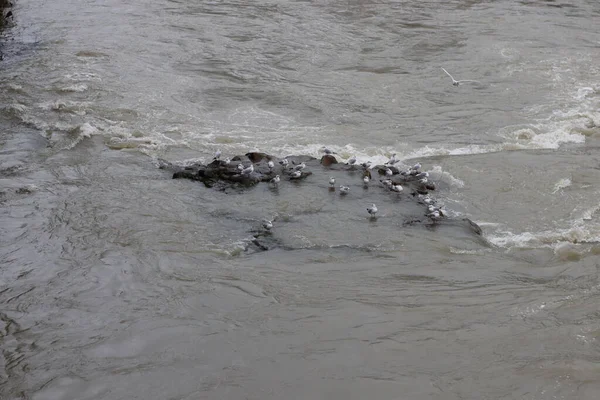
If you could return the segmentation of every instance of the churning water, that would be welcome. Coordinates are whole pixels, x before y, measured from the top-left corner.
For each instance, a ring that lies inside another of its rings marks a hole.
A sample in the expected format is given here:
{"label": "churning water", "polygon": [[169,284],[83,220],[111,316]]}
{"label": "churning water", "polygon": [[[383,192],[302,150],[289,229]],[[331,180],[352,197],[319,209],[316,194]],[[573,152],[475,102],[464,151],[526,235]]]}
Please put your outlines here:
{"label": "churning water", "polygon": [[[367,399],[597,399],[600,392],[600,289],[598,278],[600,261],[600,3],[594,0],[408,1],[325,0],[321,1],[147,1],[17,0],[14,21],[2,31],[0,73],[0,397],[4,399]],[[323,145],[335,150],[340,158],[381,163],[396,152],[406,165],[420,161],[440,187],[436,194],[454,218],[469,217],[483,227],[482,239],[442,224],[436,228],[403,226],[404,211],[395,198],[375,185],[365,190],[359,175],[335,172],[337,181],[352,188],[345,198],[327,192],[327,180],[282,185],[276,191],[263,184],[241,191],[221,192],[190,181],[174,180],[156,165],[159,158],[182,164],[209,160],[217,148],[228,156],[259,150],[279,156],[298,154],[318,156]],[[276,217],[273,237],[282,245],[264,253],[244,250],[263,219]],[[370,221],[364,207],[378,203],[379,219]],[[456,78],[480,81],[454,86],[442,67]]]}

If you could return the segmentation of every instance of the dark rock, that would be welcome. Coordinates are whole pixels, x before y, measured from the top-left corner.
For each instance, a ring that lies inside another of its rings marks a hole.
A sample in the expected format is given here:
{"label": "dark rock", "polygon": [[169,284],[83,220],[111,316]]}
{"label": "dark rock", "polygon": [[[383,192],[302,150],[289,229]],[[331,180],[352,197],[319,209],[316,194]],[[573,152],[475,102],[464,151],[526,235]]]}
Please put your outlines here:
{"label": "dark rock", "polygon": [[[271,181],[276,175],[280,175],[281,183],[293,181],[297,182],[306,180],[314,174],[317,178],[317,185],[326,185],[330,171],[347,171],[349,180],[356,180],[355,185],[362,185],[361,178],[368,175],[371,179],[372,170],[341,163],[332,155],[326,155],[318,159],[308,156],[288,156],[284,158],[289,162],[285,167],[280,163],[281,159],[259,152],[252,152],[233,157],[229,163],[223,160],[212,160],[206,165],[198,163],[187,166],[179,166],[164,160],[157,160],[158,167],[172,172],[173,179],[183,178],[202,182],[208,187],[226,192],[241,192],[244,188]],[[483,241],[481,228],[470,219],[449,219],[440,207],[440,216],[434,218],[427,215],[427,205],[423,196],[436,189],[436,184],[427,178],[427,173],[415,174],[400,172],[397,167],[391,166],[379,165],[373,168],[383,175],[388,167],[393,173],[391,179],[394,184],[403,186],[403,192],[389,197],[393,203],[399,203],[405,213],[400,220],[404,227],[421,225],[431,229],[443,228],[458,229],[469,236],[476,235],[479,240]],[[248,250],[263,251],[282,246],[276,242],[270,232],[259,232],[252,240],[248,241]],[[372,181],[367,185],[375,190],[388,191],[380,182]],[[294,174],[301,163],[305,164],[298,177]],[[242,173],[239,167],[247,169],[252,165],[253,171],[249,173]],[[429,203],[441,207],[434,199],[427,196]],[[273,161],[274,166],[269,168],[268,161]]]}
{"label": "dark rock", "polygon": [[251,152],[244,155],[253,163],[257,163],[265,159],[268,161],[274,158],[264,153],[258,152]]}
{"label": "dark rock", "polygon": [[320,162],[322,165],[327,167],[332,165],[333,164],[338,164],[338,162],[335,156],[331,155],[325,155],[321,158]]}

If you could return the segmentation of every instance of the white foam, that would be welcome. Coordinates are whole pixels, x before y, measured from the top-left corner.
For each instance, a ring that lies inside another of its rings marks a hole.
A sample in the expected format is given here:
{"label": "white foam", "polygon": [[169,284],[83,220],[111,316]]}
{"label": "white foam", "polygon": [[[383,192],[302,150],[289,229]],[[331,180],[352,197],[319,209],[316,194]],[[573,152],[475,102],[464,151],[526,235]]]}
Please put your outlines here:
{"label": "white foam", "polygon": [[596,229],[577,224],[569,228],[565,229],[550,230],[538,232],[524,232],[516,234],[509,231],[500,231],[485,237],[491,243],[499,247],[506,248],[556,248],[565,242],[572,243],[593,243],[600,242],[600,232]]}
{"label": "white foam", "polygon": [[600,211],[600,202],[599,204],[584,211],[582,216],[582,220],[587,221],[592,220],[593,216],[599,211]]}
{"label": "white foam", "polygon": [[85,84],[71,84],[73,85],[69,85],[62,87],[58,89],[63,92],[83,92],[87,90],[88,88],[89,87]]}
{"label": "white foam", "polygon": [[450,184],[451,186],[459,188],[463,188],[465,186],[465,182],[455,177],[447,171],[443,171],[442,167],[438,165],[434,165],[432,169],[429,172],[434,180],[441,180],[446,182]]}
{"label": "white foam", "polygon": [[561,190],[566,188],[572,185],[572,182],[570,178],[562,178],[555,184],[554,189],[552,192],[552,194],[554,194]]}

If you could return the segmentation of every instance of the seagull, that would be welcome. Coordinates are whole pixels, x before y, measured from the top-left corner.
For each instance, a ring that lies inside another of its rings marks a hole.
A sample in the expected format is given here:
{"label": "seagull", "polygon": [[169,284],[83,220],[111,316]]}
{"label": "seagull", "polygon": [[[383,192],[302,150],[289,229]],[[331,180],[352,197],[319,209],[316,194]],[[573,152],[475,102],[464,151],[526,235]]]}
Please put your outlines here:
{"label": "seagull", "polygon": [[225,165],[229,165],[231,160],[229,158],[225,158],[223,161],[223,162]]}
{"label": "seagull", "polygon": [[307,165],[303,162],[300,164],[295,166],[294,169],[294,170],[299,171],[303,170],[306,166]]}
{"label": "seagull", "polygon": [[241,162],[237,165],[237,169],[240,171],[243,171],[244,169],[244,167],[242,163]]}
{"label": "seagull", "polygon": [[429,173],[427,172],[422,172],[418,174],[414,177],[419,178],[425,178],[429,177]]}
{"label": "seagull", "polygon": [[437,210],[434,211],[428,214],[425,215],[433,221],[435,221],[441,219],[442,217],[439,211]]}
{"label": "seagull", "polygon": [[269,160],[267,164],[270,170],[272,171],[274,167],[275,166],[273,161]]}
{"label": "seagull", "polygon": [[297,179],[301,177],[302,176],[302,172],[300,171],[295,171],[290,174],[290,179]]}
{"label": "seagull", "polygon": [[393,184],[391,180],[390,179],[386,179],[384,180],[380,180],[381,183],[388,188],[392,188],[391,187]]}
{"label": "seagull", "polygon": [[435,200],[427,195],[428,196],[419,195],[419,199],[424,203],[428,205],[432,205],[435,204]]}
{"label": "seagull", "polygon": [[354,156],[352,156],[348,161],[347,163],[350,165],[354,165],[356,162],[356,157]]}
{"label": "seagull", "polygon": [[242,171],[241,170],[242,174],[248,175],[254,172],[254,168],[253,164],[250,164],[250,166],[246,168],[245,167]]}
{"label": "seagull", "polygon": [[389,168],[386,168],[385,173],[386,176],[391,176],[393,175],[393,171]]}
{"label": "seagull", "polygon": [[481,83],[481,82],[474,80],[455,80],[451,74],[449,73],[442,67],[441,69],[452,79],[452,84],[455,86],[460,86],[458,85],[464,82]]}
{"label": "seagull", "polygon": [[403,191],[403,187],[400,185],[391,184],[390,190],[394,191],[395,192],[401,193]]}
{"label": "seagull", "polygon": [[415,171],[419,171],[420,170],[422,166],[421,163],[418,163],[414,165],[411,169]]}
{"label": "seagull", "polygon": [[221,151],[219,150],[217,150],[214,155],[214,160],[219,160],[221,156]]}
{"label": "seagull", "polygon": [[368,169],[371,165],[371,161],[367,161],[367,162],[361,164],[362,167],[366,169]]}
{"label": "seagull", "polygon": [[368,185],[368,184],[370,180],[369,176],[365,175],[363,178],[364,185]]}
{"label": "seagull", "polygon": [[269,181],[275,185],[277,185],[280,181],[280,175],[277,175],[272,179]]}
{"label": "seagull", "polygon": [[289,164],[288,160],[284,158],[285,159],[280,160],[279,163],[280,164],[284,167],[285,167]]}
{"label": "seagull", "polygon": [[345,195],[349,193],[350,188],[347,186],[341,185],[340,188],[340,193],[341,195]]}
{"label": "seagull", "polygon": [[396,163],[400,161],[396,158],[396,153],[393,153],[391,158],[388,160],[386,164],[390,165],[394,165]]}
{"label": "seagull", "polygon": [[372,204],[372,206],[367,208],[368,213],[373,217],[375,217],[375,216],[378,211],[377,206],[374,204]]}
{"label": "seagull", "polygon": [[329,183],[332,188],[335,184],[335,179],[334,177],[330,177],[329,179]]}
{"label": "seagull", "polygon": [[336,153],[328,148],[325,147],[323,150],[323,152],[327,155],[329,155],[336,154]]}
{"label": "seagull", "polygon": [[263,228],[264,228],[268,231],[270,231],[273,227],[272,221],[264,219],[262,223]]}
{"label": "seagull", "polygon": [[427,178],[423,178],[418,181],[418,182],[422,184],[424,184],[428,183],[428,179]]}

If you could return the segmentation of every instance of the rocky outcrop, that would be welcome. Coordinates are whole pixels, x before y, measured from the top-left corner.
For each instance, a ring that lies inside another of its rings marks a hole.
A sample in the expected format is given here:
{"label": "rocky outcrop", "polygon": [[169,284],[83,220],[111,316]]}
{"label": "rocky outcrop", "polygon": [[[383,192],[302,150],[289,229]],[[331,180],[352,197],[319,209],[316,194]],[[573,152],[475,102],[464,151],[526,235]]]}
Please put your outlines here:
{"label": "rocky outcrop", "polygon": [[[384,191],[397,192],[398,196],[389,197],[395,203],[404,203],[409,217],[400,223],[405,227],[417,224],[433,226],[441,224],[462,229],[472,235],[480,236],[482,232],[479,226],[469,219],[449,218],[446,211],[431,194],[436,190],[436,184],[429,178],[429,174],[421,170],[420,163],[405,170],[393,165],[378,165],[374,166],[342,163],[338,161],[334,155],[325,155],[320,159],[308,156],[288,156],[281,159],[268,154],[257,152],[252,152],[229,159],[220,157],[207,164],[198,163],[186,166],[181,166],[159,159],[159,167],[172,172],[173,179],[189,179],[199,181],[208,187],[226,191],[238,188],[242,190],[260,184],[275,186],[287,184],[291,181],[301,181],[306,180],[305,184],[315,183],[320,186],[327,185],[332,171],[348,172],[348,180],[364,181],[364,188],[375,187]],[[260,230],[248,244],[256,251],[268,250],[273,247],[282,247],[273,237],[270,232]],[[330,191],[335,190],[335,186],[329,186]]]}
{"label": "rocky outcrop", "polygon": [[13,17],[12,11],[12,7],[13,5],[11,1],[7,0],[0,0],[0,28],[1,28],[5,25],[7,21],[11,20]]}

